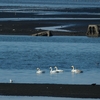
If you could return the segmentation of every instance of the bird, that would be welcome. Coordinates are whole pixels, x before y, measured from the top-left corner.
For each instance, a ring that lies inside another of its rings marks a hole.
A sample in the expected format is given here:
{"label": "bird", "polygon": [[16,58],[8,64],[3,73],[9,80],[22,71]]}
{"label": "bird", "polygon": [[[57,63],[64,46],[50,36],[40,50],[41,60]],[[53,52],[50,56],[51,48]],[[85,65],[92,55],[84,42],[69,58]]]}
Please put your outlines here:
{"label": "bird", "polygon": [[58,73],[58,71],[54,70],[53,71],[51,66],[50,68],[50,72],[51,74],[56,73]]}
{"label": "bird", "polygon": [[56,65],[54,68],[55,68],[57,72],[63,72],[63,70],[58,69]]}
{"label": "bird", "polygon": [[83,71],[78,69],[75,69],[74,66],[71,66],[72,68],[71,72],[76,73],[83,73]]}
{"label": "bird", "polygon": [[36,74],[37,73],[38,74],[45,73],[45,71],[41,70],[39,69],[41,68],[37,68]]}
{"label": "bird", "polygon": [[14,80],[10,79],[10,83],[13,83],[13,81]]}

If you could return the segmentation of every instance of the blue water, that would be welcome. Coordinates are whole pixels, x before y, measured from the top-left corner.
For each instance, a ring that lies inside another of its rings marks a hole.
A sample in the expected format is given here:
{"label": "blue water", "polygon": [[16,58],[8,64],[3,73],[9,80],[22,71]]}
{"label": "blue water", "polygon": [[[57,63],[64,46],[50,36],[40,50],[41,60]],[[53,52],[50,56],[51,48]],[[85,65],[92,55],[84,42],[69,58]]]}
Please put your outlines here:
{"label": "blue water", "polygon": [[55,7],[53,8],[58,7],[58,8],[61,7],[62,8],[67,6],[68,7],[74,7],[72,8],[81,7],[97,7],[98,6],[99,8],[100,0],[92,0],[92,3],[91,0],[0,0],[0,5],[6,5],[13,6],[11,5],[16,6],[35,6],[44,7],[42,6],[46,7],[50,6],[48,7]]}
{"label": "blue water", "polygon": [[[10,78],[11,79],[16,83],[45,83],[66,84],[91,84],[93,83],[100,84],[100,77],[99,79],[100,73],[100,38],[91,38],[78,36],[74,37],[69,36],[65,37],[64,36],[56,37],[58,36],[48,37],[43,37],[21,36],[5,36],[1,35],[0,38],[0,83],[9,83]],[[88,17],[84,18],[85,17],[79,18],[75,18],[72,16],[71,18],[59,17],[55,18],[49,17],[49,20],[87,20],[92,19],[93,21],[95,20],[99,22],[100,18],[100,14],[97,10],[96,12],[86,11],[86,10],[82,12],[80,11],[75,11],[75,12],[71,10],[69,11],[56,11],[59,9],[61,10],[65,8],[71,9],[84,8],[92,9],[93,8],[99,8],[100,6],[100,0],[0,0],[0,12],[16,12],[25,13],[32,13],[36,15],[39,15],[42,17],[29,18],[0,18],[0,21],[5,21],[9,20],[11,21],[16,20],[14,21],[27,20],[48,20],[48,18],[45,18],[40,15],[58,15],[61,14],[68,16],[66,15],[85,15]],[[72,98],[68,98],[46,97],[23,97],[17,96],[19,97],[13,96],[0,96],[0,100],[34,100],[32,99],[39,100],[71,100],[92,100],[90,99]],[[64,71],[63,73],[51,74],[49,73],[50,69],[49,68],[51,65],[54,69],[54,66],[58,66],[59,69],[63,69]],[[71,66],[73,65],[77,68],[83,70],[83,73],[79,74],[72,74],[71,71]],[[46,73],[42,74],[36,74],[36,69],[37,67],[42,68],[40,69],[45,70]],[[88,15],[96,15],[95,17],[89,18]],[[69,23],[71,24],[66,23],[66,24],[71,25],[75,25],[78,23]],[[54,26],[58,28],[60,27],[58,26]],[[43,28],[44,30],[44,27],[40,27],[41,29]],[[60,24],[65,27],[65,23],[64,25]],[[49,26],[48,30],[51,28]],[[91,99],[94,100],[98,100],[96,99]]]}
{"label": "blue water", "polygon": [[[11,79],[16,83],[46,83],[65,84],[91,84],[93,83],[100,84],[100,45],[100,38],[91,38],[84,36],[60,36],[46,37],[42,37],[22,36],[5,36],[1,35],[0,38],[0,82],[3,83],[9,83],[9,79]],[[59,69],[63,69],[64,71],[63,73],[51,74],[49,73],[50,69],[49,68],[51,65],[54,69],[54,66],[58,66]],[[72,74],[71,71],[71,66],[73,65],[77,68],[83,70],[83,73],[77,74]],[[42,74],[36,74],[36,68],[39,67],[40,69],[45,70],[46,73]],[[25,97],[9,97],[10,99],[17,98],[15,99],[23,98],[23,100],[24,100]],[[6,100],[7,97],[3,96],[0,96],[0,98],[4,98]],[[39,99],[39,97],[31,97],[31,98],[27,100],[31,100],[32,98],[36,98]],[[73,100],[73,97],[69,99]],[[53,98],[54,100],[58,98]],[[45,99],[44,97],[41,98]]]}
{"label": "blue water", "polygon": [[[51,14],[59,14],[59,12],[63,14],[70,13],[74,13],[70,11],[71,12],[67,12],[67,9],[66,9],[66,13],[61,11],[54,11],[55,10],[61,9],[60,10],[65,8],[71,9],[82,8],[99,8],[100,6],[100,0],[91,0],[93,1],[89,0],[0,0],[0,12],[16,12],[14,11],[19,12],[25,12],[30,13],[28,12],[32,13],[43,14],[43,15],[45,14],[49,15],[51,11]],[[76,15],[76,13],[80,14],[82,12],[78,13],[80,12],[75,12]],[[51,10],[49,13],[48,10]],[[86,13],[88,12],[83,12]],[[53,9],[53,12],[52,10]]]}

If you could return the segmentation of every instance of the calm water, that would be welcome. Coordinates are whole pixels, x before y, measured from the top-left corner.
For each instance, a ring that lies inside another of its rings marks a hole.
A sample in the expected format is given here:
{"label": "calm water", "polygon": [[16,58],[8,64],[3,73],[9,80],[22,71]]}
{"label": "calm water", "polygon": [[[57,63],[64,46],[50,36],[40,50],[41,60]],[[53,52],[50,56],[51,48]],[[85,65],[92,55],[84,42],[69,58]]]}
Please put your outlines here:
{"label": "calm water", "polygon": [[[46,37],[42,37],[22,36],[5,36],[1,35],[0,38],[0,82],[3,83],[9,83],[9,79],[11,79],[16,83],[47,83],[66,84],[91,84],[93,83],[100,84],[100,38],[91,38],[83,36],[84,37],[78,36],[60,36]],[[63,73],[51,74],[49,73],[50,69],[49,68],[51,65],[54,69],[54,66],[58,66],[59,69],[63,69],[64,71]],[[71,66],[73,65],[77,68],[83,70],[83,73],[79,74],[72,74],[71,71]],[[41,68],[41,69],[46,71],[46,73],[42,74],[36,74],[36,69],[37,67]],[[25,97],[8,97],[11,99],[15,99],[14,98],[18,99],[20,98],[24,100],[25,100]],[[26,97],[29,100],[33,98],[40,99],[39,97]],[[5,96],[0,96],[0,98],[2,98],[5,100],[7,100]],[[53,98],[54,100],[58,99],[57,100],[61,99],[62,100],[62,98]],[[50,99],[52,98],[47,98],[41,97],[44,99]],[[73,100],[72,98],[69,99]]]}
{"label": "calm water", "polygon": [[61,7],[62,9],[62,5],[64,7],[69,6],[67,7],[72,7],[72,4],[74,8],[77,7],[97,7],[98,6],[99,8],[99,4],[97,3],[100,3],[100,0],[92,0],[92,3],[91,0],[0,0],[0,5],[6,5],[13,6],[11,5],[16,6],[16,5],[19,6],[35,6],[44,7],[42,6],[46,7],[50,6],[48,7]]}
{"label": "calm water", "polygon": [[[0,39],[0,82],[3,83],[9,83],[9,79],[11,79],[16,83],[46,83],[67,84],[91,84],[93,83],[100,84],[100,77],[99,79],[100,73],[100,45],[100,38],[77,37],[68,37],[70,36],[64,37],[42,37],[20,36],[2,36],[1,34]],[[100,7],[100,0],[88,0],[76,0],[79,1],[73,0],[0,0],[0,12],[13,12],[32,13],[38,15],[54,15],[65,14],[66,16],[70,14],[75,15],[81,14],[82,15],[95,15],[98,17],[89,18],[85,18],[85,20],[90,20],[88,19],[96,20],[100,21],[100,13],[98,12],[89,12],[85,11],[71,12],[73,11],[67,12],[57,11],[57,9],[69,8],[73,9],[80,8],[90,8]],[[34,100],[32,99],[39,100],[88,100],[92,100],[90,99],[65,98],[43,97],[23,97],[17,96],[19,97],[13,96],[0,96],[0,100]],[[37,18],[0,18],[1,21],[11,20],[44,20],[43,16],[42,18],[35,17]],[[55,74],[51,75],[49,72],[50,70],[49,68],[51,65],[54,69],[54,66],[58,66],[59,69],[63,69],[65,71],[62,73]],[[71,71],[71,66],[73,65],[77,68],[83,70],[83,74],[72,74]],[[36,74],[36,69],[37,67],[41,68],[41,69],[46,71],[46,73],[44,74],[39,74],[41,75]],[[49,20],[65,20],[66,19],[63,18],[54,18],[50,17]],[[72,16],[71,20],[72,20],[76,20]],[[67,21],[71,19],[70,18],[66,18]],[[46,21],[49,18],[45,18]],[[81,18],[77,18],[78,21]],[[59,28],[59,25],[55,27]],[[51,27],[47,28],[50,29]],[[77,24],[76,22],[75,25]]]}
{"label": "calm water", "polygon": [[[76,10],[75,12],[71,11],[74,9],[81,8],[90,8],[91,11],[91,8],[100,8],[100,0],[91,0],[93,1],[89,0],[0,0],[0,12],[15,12],[13,13],[17,12],[15,13],[19,12],[22,13],[20,12],[25,13],[32,13],[38,15],[48,15],[50,17],[49,15],[55,15],[64,14],[62,15],[67,14],[74,14],[89,15],[100,15],[99,11],[98,10],[98,9],[94,11],[96,12],[90,12],[86,10],[84,11],[80,11]],[[64,9],[67,8],[65,12],[61,10]],[[68,9],[73,9],[71,10]],[[61,11],[58,11],[59,10]],[[67,11],[68,10],[70,11]]]}

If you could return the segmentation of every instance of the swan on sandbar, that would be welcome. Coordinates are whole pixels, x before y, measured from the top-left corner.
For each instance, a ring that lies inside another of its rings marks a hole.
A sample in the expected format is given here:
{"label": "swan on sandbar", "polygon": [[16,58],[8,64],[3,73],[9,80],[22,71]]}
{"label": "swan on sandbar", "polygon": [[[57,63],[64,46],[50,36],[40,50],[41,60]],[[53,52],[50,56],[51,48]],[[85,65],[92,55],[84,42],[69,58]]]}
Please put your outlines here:
{"label": "swan on sandbar", "polygon": [[56,73],[58,73],[58,71],[54,70],[53,71],[51,66],[50,68],[50,72],[51,74]]}
{"label": "swan on sandbar", "polygon": [[41,70],[39,69],[41,68],[37,68],[36,74],[37,73],[38,74],[45,73],[45,71]]}
{"label": "swan on sandbar", "polygon": [[14,80],[10,79],[10,83],[13,83],[13,81]]}
{"label": "swan on sandbar", "polygon": [[54,68],[55,68],[57,72],[63,72],[63,70],[58,69],[56,65]]}
{"label": "swan on sandbar", "polygon": [[84,72],[78,69],[75,69],[74,66],[71,66],[72,68],[71,72],[76,73],[82,73]]}

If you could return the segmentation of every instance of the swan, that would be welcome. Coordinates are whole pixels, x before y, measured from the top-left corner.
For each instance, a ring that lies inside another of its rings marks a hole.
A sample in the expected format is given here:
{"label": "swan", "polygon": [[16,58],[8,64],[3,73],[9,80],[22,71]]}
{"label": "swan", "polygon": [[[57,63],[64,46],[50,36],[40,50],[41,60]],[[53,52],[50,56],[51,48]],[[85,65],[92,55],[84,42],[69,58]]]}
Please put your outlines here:
{"label": "swan", "polygon": [[44,73],[46,72],[42,70],[39,69],[41,68],[37,68],[37,72],[35,73],[39,74]]}
{"label": "swan", "polygon": [[71,66],[72,68],[71,72],[77,73],[81,73],[84,72],[78,69],[75,69],[74,66]]}
{"label": "swan", "polygon": [[56,65],[54,68],[55,68],[57,72],[63,72],[63,70],[58,69]]}
{"label": "swan", "polygon": [[13,83],[13,81],[14,80],[10,79],[10,83]]}
{"label": "swan", "polygon": [[53,71],[51,66],[50,68],[50,72],[51,74],[56,73],[58,73],[58,71],[54,70]]}

